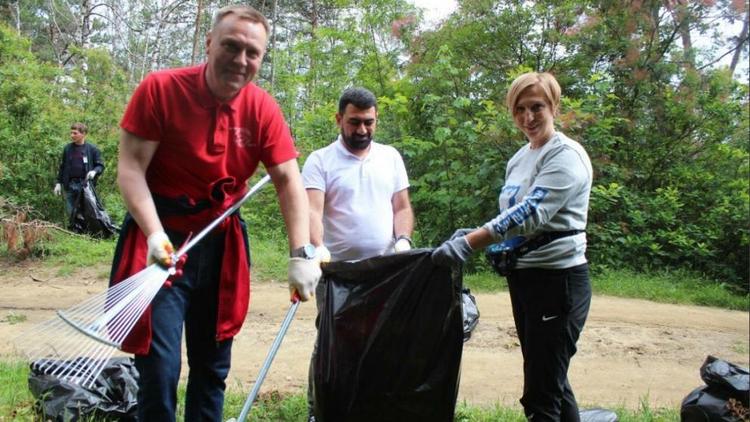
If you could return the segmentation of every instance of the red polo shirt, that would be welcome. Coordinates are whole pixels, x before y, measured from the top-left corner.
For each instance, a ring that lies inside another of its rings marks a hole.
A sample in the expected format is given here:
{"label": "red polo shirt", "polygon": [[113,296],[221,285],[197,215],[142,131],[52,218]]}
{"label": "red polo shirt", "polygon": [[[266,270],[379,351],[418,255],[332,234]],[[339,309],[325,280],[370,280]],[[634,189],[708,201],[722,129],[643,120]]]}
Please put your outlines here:
{"label": "red polo shirt", "polygon": [[[126,131],[144,139],[160,143],[147,169],[146,178],[151,193],[167,198],[186,197],[192,202],[209,200],[212,205],[208,210],[188,216],[160,217],[165,228],[185,233],[197,233],[230,206],[246,192],[246,183],[261,161],[267,168],[298,157],[289,129],[275,100],[268,93],[251,83],[244,87],[236,97],[227,102],[220,102],[211,94],[205,81],[205,65],[153,72],[144,79],[133,94],[120,125]],[[244,320],[249,302],[249,269],[238,220],[234,218],[222,226],[227,230],[225,254],[220,281],[217,341],[233,337],[239,330]],[[127,234],[123,255],[115,266],[114,281],[120,281],[144,268],[146,247],[144,235],[138,230]],[[150,342],[150,312],[146,312],[123,346],[123,350],[141,354],[147,354]]]}

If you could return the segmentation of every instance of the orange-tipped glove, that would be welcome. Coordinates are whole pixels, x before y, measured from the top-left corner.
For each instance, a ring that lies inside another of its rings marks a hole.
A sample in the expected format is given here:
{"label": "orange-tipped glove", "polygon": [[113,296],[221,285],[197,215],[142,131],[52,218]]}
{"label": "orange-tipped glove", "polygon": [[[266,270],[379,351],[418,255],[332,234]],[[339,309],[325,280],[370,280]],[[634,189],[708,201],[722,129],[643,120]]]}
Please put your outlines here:
{"label": "orange-tipped glove", "polygon": [[167,279],[164,284],[165,287],[171,287],[174,281],[180,278],[183,274],[183,268],[188,257],[186,253],[183,253],[176,262],[174,266],[174,270]]}
{"label": "orange-tipped glove", "polygon": [[148,236],[147,240],[148,248],[147,263],[150,265],[155,262],[164,267],[170,267],[173,263],[174,248],[166,233],[163,231],[157,231]]}
{"label": "orange-tipped glove", "polygon": [[300,300],[304,302],[314,296],[315,289],[322,274],[319,261],[316,259],[309,259],[298,257],[293,257],[289,259],[288,270],[288,278],[290,294],[294,295],[295,290],[299,294]]}

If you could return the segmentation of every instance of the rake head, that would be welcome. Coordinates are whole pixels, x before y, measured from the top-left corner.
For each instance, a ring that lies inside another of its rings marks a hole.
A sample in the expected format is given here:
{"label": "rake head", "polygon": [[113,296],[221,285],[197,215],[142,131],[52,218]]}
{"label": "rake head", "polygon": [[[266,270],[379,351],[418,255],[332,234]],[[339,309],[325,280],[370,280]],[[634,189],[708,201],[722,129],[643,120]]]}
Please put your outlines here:
{"label": "rake head", "polygon": [[20,335],[14,342],[17,350],[25,356],[36,371],[85,387],[91,387],[101,371],[112,356],[125,353],[119,351],[123,342],[170,274],[169,270],[154,264],[99,294],[75,306],[63,311],[58,311],[55,317],[36,326],[29,331]]}

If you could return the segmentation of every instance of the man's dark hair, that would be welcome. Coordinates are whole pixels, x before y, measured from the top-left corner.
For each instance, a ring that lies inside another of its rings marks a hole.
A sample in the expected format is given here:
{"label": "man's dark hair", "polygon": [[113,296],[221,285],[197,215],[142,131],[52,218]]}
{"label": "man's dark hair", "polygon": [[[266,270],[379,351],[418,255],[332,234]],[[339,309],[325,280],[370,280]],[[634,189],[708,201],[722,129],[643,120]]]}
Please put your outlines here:
{"label": "man's dark hair", "polygon": [[85,124],[77,122],[77,123],[72,124],[70,128],[72,130],[76,130],[81,133],[86,134],[87,132],[87,127]]}
{"label": "man's dark hair", "polygon": [[351,104],[360,109],[368,109],[374,106],[377,111],[377,100],[372,92],[364,88],[358,87],[346,89],[340,97],[338,111],[342,116],[348,104]]}

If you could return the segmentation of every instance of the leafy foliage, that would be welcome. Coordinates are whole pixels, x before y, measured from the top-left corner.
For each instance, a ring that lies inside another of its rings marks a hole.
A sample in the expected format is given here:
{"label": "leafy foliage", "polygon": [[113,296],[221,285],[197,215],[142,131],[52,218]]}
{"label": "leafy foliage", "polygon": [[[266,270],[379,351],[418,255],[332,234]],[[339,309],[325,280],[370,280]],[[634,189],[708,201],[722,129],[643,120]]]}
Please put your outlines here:
{"label": "leafy foliage", "polygon": [[[747,20],[748,2],[726,0],[697,2],[535,1],[462,0],[458,10],[433,30],[420,30],[421,13],[405,0],[324,0],[313,2],[285,1],[252,3],[273,19],[270,49],[258,82],[277,98],[291,126],[303,163],[308,153],[334,140],[336,102],[343,88],[357,84],[371,89],[379,97],[378,141],[396,146],[405,158],[412,185],[411,192],[418,222],[415,238],[420,246],[435,245],[460,227],[476,227],[494,215],[507,160],[526,142],[503,106],[508,83],[520,73],[532,70],[554,72],[563,87],[563,104],[558,120],[560,129],[583,144],[592,159],[595,175],[589,218],[589,257],[595,267],[652,270],[683,268],[748,294],[750,237],[748,84],[733,78],[734,67],[715,65],[723,54],[747,58],[747,34],[729,38],[716,30],[716,21],[728,23]],[[131,90],[147,71],[167,66],[187,65],[199,53],[211,16],[225,1],[180,2],[104,1],[88,14],[75,1],[31,1],[0,6],[0,17],[12,26],[0,26],[0,188],[6,197],[37,210],[46,221],[62,221],[63,203],[50,192],[70,122],[85,121],[91,129],[89,137],[102,151],[108,168],[99,182],[99,194],[115,221],[126,212],[115,187],[118,122]],[[255,234],[283,245],[285,237],[274,194],[260,194],[243,212]],[[693,40],[698,36],[711,38],[713,48],[700,48]],[[485,269],[481,257],[470,264],[470,270]]]}

